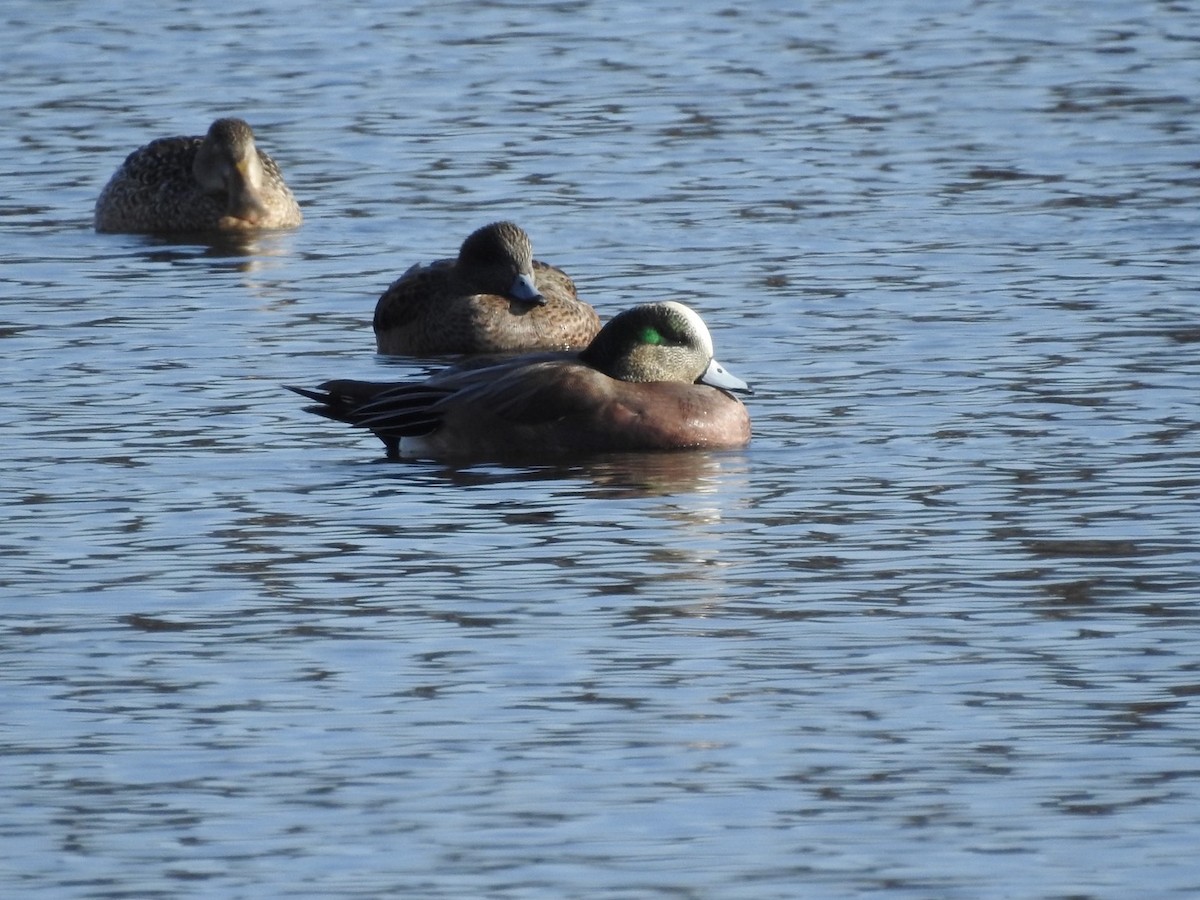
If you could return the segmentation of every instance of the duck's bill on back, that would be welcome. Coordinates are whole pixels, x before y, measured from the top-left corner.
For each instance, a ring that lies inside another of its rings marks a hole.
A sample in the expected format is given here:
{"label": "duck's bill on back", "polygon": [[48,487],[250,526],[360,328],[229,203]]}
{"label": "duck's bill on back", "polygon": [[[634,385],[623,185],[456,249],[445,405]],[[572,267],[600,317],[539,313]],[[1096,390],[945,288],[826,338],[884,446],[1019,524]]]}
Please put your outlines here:
{"label": "duck's bill on back", "polygon": [[219,223],[224,227],[233,227],[258,226],[269,218],[270,212],[262,202],[252,195],[241,195],[231,202],[229,215],[223,216]]}
{"label": "duck's bill on back", "polygon": [[510,288],[510,294],[512,298],[525,303],[543,305],[547,302],[538,290],[534,282],[530,277],[523,274],[518,274]]}
{"label": "duck's bill on back", "polygon": [[269,219],[270,211],[262,198],[263,170],[257,155],[252,150],[252,154],[236,162],[228,186],[228,216],[252,225],[256,225]]}
{"label": "duck's bill on back", "polygon": [[698,382],[726,390],[747,393],[753,393],[752,388],[745,382],[730,373],[714,358],[710,362],[706,370],[698,380]]}

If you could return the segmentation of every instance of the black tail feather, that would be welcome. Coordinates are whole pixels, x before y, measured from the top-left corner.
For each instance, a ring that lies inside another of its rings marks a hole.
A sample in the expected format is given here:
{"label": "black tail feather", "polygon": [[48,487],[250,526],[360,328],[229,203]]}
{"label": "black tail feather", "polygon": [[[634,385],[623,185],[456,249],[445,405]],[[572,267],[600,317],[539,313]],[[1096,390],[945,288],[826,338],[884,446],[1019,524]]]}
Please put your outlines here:
{"label": "black tail feather", "polygon": [[385,444],[389,457],[398,456],[399,438],[429,434],[441,424],[440,414],[431,407],[451,392],[418,384],[334,380],[323,383],[312,389],[289,385],[283,387],[315,403],[304,407],[305,411],[333,420],[365,428],[376,434]]}

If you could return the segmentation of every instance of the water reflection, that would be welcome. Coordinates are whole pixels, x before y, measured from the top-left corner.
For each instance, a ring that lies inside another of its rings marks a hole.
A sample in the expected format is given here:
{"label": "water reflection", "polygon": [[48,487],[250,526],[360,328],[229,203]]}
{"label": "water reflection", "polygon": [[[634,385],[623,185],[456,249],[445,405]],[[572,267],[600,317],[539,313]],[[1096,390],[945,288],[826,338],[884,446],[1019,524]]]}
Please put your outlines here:
{"label": "water reflection", "polygon": [[[449,485],[463,487],[521,482],[579,482],[590,496],[610,499],[711,493],[728,486],[730,478],[745,477],[749,470],[749,457],[742,452],[682,451],[654,453],[606,454],[564,464],[517,466],[472,465],[468,466],[433,466],[428,463],[405,461],[387,464],[401,468],[417,468],[424,473],[434,473]],[[408,476],[402,471],[392,477],[403,479]]]}
{"label": "water reflection", "polygon": [[236,259],[242,257],[283,257],[293,253],[296,236],[292,233],[262,232],[238,232],[225,234],[139,236],[135,239],[148,247],[140,255],[144,260],[156,262],[173,262],[195,258],[226,259]]}

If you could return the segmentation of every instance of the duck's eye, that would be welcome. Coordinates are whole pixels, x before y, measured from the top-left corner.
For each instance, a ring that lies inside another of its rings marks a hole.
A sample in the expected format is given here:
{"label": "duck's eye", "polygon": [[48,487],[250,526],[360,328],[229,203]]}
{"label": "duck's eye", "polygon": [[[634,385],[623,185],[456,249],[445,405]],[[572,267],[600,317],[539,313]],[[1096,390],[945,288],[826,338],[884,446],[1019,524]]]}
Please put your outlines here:
{"label": "duck's eye", "polygon": [[661,333],[655,327],[647,326],[640,332],[640,339],[642,343],[653,345],[660,345],[666,342]]}

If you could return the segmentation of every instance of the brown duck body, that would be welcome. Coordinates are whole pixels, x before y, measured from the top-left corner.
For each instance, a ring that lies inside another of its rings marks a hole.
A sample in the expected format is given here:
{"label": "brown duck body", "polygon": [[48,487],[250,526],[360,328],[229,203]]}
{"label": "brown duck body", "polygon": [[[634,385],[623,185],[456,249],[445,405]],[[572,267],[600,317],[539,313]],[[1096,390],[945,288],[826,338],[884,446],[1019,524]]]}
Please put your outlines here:
{"label": "brown duck body", "polygon": [[182,136],[159,138],[130,153],[103,189],[94,208],[94,226],[100,232],[159,234],[217,233],[297,227],[303,216],[274,159],[256,147],[250,126],[238,119],[222,119],[215,121],[206,136]]}
{"label": "brown duck body", "polygon": [[591,306],[579,299],[573,280],[561,269],[533,259],[528,237],[517,225],[502,222],[486,226],[466,238],[458,257],[411,267],[385,291],[377,302],[373,324],[379,352],[387,354],[425,355],[502,353],[583,348],[600,329],[599,317]]}
{"label": "brown duck body", "polygon": [[[583,352],[538,354],[448,369],[420,383],[381,383],[346,380],[326,382],[314,390],[292,388],[319,404],[308,409],[322,416],[369,429],[385,443],[390,456],[445,458],[551,458],[604,452],[739,448],[749,442],[752,428],[745,406],[727,391],[747,389],[743,382],[727,374],[713,359],[708,332],[694,336],[686,330],[704,327],[698,316],[681,304],[667,303],[636,307],[614,318]],[[684,324],[673,332],[658,324],[668,315]]]}

